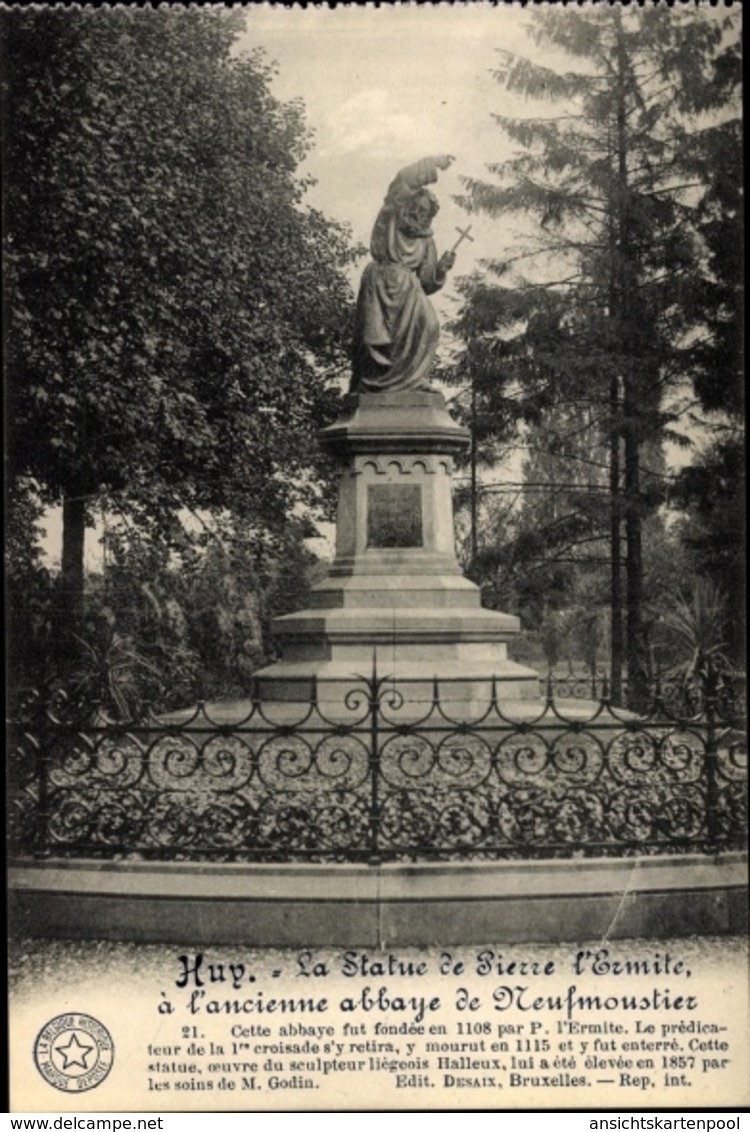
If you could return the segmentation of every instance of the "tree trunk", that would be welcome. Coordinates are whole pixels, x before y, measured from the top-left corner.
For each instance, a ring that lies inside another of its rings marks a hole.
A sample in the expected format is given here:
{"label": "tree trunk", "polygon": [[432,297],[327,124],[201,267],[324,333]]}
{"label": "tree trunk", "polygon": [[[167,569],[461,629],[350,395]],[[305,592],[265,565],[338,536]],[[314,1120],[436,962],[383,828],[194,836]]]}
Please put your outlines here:
{"label": "tree trunk", "polygon": [[84,551],[86,520],[85,498],[81,497],[67,497],[63,498],[63,515],[61,576],[62,588],[60,611],[60,629],[62,641],[66,650],[72,650],[76,634],[80,634],[84,609]]}
{"label": "tree trunk", "polygon": [[643,596],[642,526],[640,491],[640,441],[637,415],[638,411],[631,386],[632,379],[626,385],[625,408],[626,426],[624,472],[627,581],[626,586],[626,660],[628,676],[628,706],[637,710],[644,708],[647,697],[645,653],[642,610]]}
{"label": "tree trunk", "polygon": [[629,144],[626,104],[626,90],[629,64],[620,8],[616,7],[614,13],[617,38],[616,166],[613,233],[616,241],[616,269],[614,273],[614,293],[621,354],[626,359],[623,373],[622,426],[624,443],[623,476],[623,494],[626,542],[626,580],[625,655],[628,685],[628,705],[635,708],[641,704],[643,693],[643,645],[642,620],[643,580],[639,467],[641,442],[639,392],[639,382],[635,375],[641,363],[633,354],[632,335],[637,324],[636,299],[637,282],[634,276],[633,250],[631,241],[630,206],[630,189],[627,160]]}
{"label": "tree trunk", "polygon": [[615,704],[622,704],[623,623],[622,618],[622,546],[621,531],[622,513],[620,487],[620,415],[619,378],[613,377],[610,391],[611,423],[610,452],[610,537],[611,579],[610,583],[611,629],[610,695]]}

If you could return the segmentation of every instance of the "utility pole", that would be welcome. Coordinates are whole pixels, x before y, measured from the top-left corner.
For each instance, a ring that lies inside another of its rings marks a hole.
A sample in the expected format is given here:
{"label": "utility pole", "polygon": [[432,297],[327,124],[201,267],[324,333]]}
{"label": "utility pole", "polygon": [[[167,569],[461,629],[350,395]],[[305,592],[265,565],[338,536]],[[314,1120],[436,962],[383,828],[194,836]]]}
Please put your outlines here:
{"label": "utility pole", "polygon": [[472,571],[476,561],[478,550],[478,496],[477,473],[477,410],[476,385],[473,365],[469,358],[470,388],[470,427],[471,435],[470,458],[470,559]]}
{"label": "utility pole", "polygon": [[610,487],[610,538],[611,568],[610,591],[611,619],[611,645],[610,688],[612,700],[617,704],[622,702],[622,665],[624,646],[623,631],[622,558],[622,506],[620,476],[620,444],[621,410],[620,375],[613,375],[610,386],[610,403],[611,419],[609,483]]}

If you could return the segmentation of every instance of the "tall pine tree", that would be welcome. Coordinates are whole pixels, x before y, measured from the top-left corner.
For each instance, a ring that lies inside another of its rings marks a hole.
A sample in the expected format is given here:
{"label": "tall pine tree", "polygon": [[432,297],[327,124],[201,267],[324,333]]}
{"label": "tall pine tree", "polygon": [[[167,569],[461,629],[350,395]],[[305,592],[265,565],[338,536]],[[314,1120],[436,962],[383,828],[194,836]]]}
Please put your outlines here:
{"label": "tall pine tree", "polygon": [[497,124],[521,150],[510,160],[487,167],[496,180],[467,180],[463,205],[502,220],[512,213],[528,213],[538,225],[524,250],[489,263],[490,281],[470,288],[463,320],[470,326],[473,307],[482,309],[484,335],[466,336],[468,354],[485,352],[492,339],[500,388],[515,380],[543,412],[543,403],[586,402],[609,452],[612,675],[615,694],[619,695],[624,658],[635,703],[647,653],[643,621],[643,522],[655,503],[651,485],[643,489],[643,453],[666,437],[682,438],[675,426],[674,392],[701,375],[708,382],[715,357],[698,359],[694,342],[717,340],[724,327],[711,266],[712,172],[705,158],[706,146],[731,145],[736,63],[736,16],[708,10],[613,6],[535,10],[530,17],[532,38],[541,47],[550,46],[573,57],[573,69],[561,72],[504,52],[495,77],[507,90],[550,105],[550,114],[520,118],[496,115]]}

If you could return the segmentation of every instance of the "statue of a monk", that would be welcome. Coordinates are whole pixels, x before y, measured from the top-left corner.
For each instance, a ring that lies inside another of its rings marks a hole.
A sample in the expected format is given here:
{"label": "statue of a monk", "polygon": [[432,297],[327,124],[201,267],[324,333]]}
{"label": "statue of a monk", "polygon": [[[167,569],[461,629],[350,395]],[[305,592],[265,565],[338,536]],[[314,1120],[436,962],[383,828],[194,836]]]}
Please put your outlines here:
{"label": "statue of a monk", "polygon": [[358,297],[355,326],[351,390],[355,392],[380,392],[430,388],[428,376],[438,344],[439,326],[436,314],[427,296],[441,288],[455,260],[454,252],[446,252],[438,259],[431,223],[439,208],[436,197],[426,186],[437,181],[437,171],[447,169],[454,159],[449,155],[424,158],[400,171],[390,185],[374,226],[370,246],[372,261],[364,271]]}

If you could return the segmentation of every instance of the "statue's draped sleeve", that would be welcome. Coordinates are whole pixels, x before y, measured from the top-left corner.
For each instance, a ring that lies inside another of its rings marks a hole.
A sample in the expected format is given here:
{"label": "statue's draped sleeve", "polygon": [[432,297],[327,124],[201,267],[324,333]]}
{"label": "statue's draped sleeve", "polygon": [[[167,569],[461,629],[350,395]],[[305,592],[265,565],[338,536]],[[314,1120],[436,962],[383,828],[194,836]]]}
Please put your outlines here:
{"label": "statue's draped sleeve", "polygon": [[[410,237],[403,230],[403,214],[416,193],[427,185],[437,180],[437,165],[434,158],[424,158],[400,171],[390,185],[372,231],[370,248],[373,259],[380,263],[398,263],[418,272],[424,258],[437,259],[431,237]],[[428,268],[422,281],[428,294],[437,290],[444,280],[437,281],[434,270]],[[432,246],[430,251],[425,257],[424,246],[427,239]]]}
{"label": "statue's draped sleeve", "polygon": [[425,186],[436,182],[438,167],[435,158],[426,157],[402,169],[396,176],[390,185],[384,202],[386,207],[400,209],[417,190]]}

